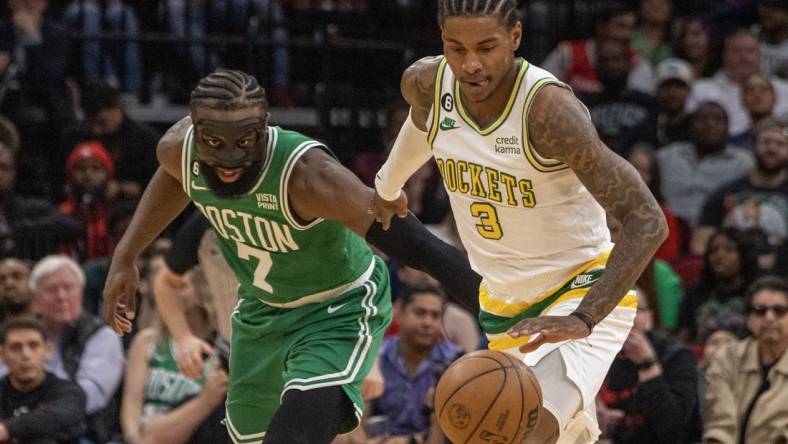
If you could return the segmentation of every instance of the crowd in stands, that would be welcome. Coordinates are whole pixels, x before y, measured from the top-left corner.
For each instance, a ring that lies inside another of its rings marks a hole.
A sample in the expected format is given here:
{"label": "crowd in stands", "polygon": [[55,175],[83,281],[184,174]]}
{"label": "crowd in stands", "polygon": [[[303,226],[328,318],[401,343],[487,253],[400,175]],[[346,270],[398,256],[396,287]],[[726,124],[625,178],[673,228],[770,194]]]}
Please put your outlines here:
{"label": "crowd in stands", "polygon": [[[441,51],[432,0],[10,0],[0,3],[0,421],[0,443],[143,443],[228,442],[221,421],[228,378],[217,345],[228,333],[229,270],[218,272],[221,261],[206,220],[197,214],[183,218],[141,257],[135,334],[119,338],[101,321],[103,288],[111,255],[157,165],[155,150],[162,128],[129,117],[124,99],[147,100],[162,93],[173,103],[184,103],[197,79],[220,66],[247,69],[259,76],[275,109],[316,106],[321,73],[314,61],[327,59],[320,42],[365,39],[406,47],[407,61],[368,56],[367,79],[345,79],[367,89],[384,82],[393,94],[376,100],[376,145],[360,153],[329,139],[330,146],[370,186],[409,110],[397,95],[400,70],[417,57]],[[525,42],[520,54],[570,85],[586,107],[603,141],[635,167],[664,210],[671,233],[637,282],[639,302],[635,325],[595,402],[603,437],[613,443],[788,443],[788,53],[788,2],[784,0],[719,0],[676,2],[669,0],[523,0]],[[447,298],[431,277],[389,261],[396,316],[364,391],[370,405],[363,429],[337,439],[337,444],[443,443],[432,412],[432,391],[441,374],[458,356],[486,346],[476,318]],[[438,169],[427,163],[406,185],[410,208],[441,237],[461,247]],[[188,326],[186,335],[168,330],[155,308],[165,303],[179,306]],[[211,352],[207,363],[184,370],[177,357],[190,341]],[[156,290],[163,280],[177,290],[176,301],[160,301]],[[615,240],[618,222],[609,218],[609,227]],[[339,56],[347,71],[359,68]]]}

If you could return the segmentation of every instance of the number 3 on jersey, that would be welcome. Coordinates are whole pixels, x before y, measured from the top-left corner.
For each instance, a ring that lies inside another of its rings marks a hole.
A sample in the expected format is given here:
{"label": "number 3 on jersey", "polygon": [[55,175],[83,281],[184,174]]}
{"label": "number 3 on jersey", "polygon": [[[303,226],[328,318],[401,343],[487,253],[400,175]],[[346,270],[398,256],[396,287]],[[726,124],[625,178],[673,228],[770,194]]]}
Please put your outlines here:
{"label": "number 3 on jersey", "polygon": [[503,235],[496,210],[494,206],[488,203],[477,202],[470,205],[470,210],[473,217],[478,217],[480,222],[480,223],[476,225],[477,230],[481,236],[487,239],[497,240],[501,239]]}
{"label": "number 3 on jersey", "polygon": [[240,259],[249,260],[252,258],[257,258],[258,262],[255,268],[253,279],[253,285],[261,289],[270,293],[273,293],[273,287],[265,280],[272,267],[272,261],[270,253],[267,251],[251,247],[236,241],[237,247],[237,254]]}

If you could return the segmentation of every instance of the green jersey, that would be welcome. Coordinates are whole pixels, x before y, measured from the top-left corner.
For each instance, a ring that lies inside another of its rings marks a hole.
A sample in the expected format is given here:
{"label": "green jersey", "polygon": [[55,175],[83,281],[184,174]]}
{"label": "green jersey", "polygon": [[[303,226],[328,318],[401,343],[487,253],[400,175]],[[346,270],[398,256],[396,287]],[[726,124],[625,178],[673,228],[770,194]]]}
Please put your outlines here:
{"label": "green jersey", "polygon": [[154,344],[148,360],[149,368],[144,391],[143,410],[143,418],[148,419],[156,415],[172,410],[180,405],[186,399],[200,393],[204,384],[203,380],[197,381],[187,377],[179,372],[174,355],[172,340],[167,336]]}
{"label": "green jersey", "polygon": [[325,146],[299,133],[269,126],[265,160],[259,180],[246,195],[232,198],[219,198],[211,191],[200,173],[193,139],[194,127],[188,130],[183,146],[182,157],[183,185],[186,192],[211,223],[223,255],[239,280],[239,297],[245,298],[254,297],[269,305],[288,308],[326,299],[340,294],[368,278],[374,265],[372,252],[364,240],[338,222],[319,219],[302,224],[291,210],[288,195],[288,183],[294,166],[299,158],[310,149]]}

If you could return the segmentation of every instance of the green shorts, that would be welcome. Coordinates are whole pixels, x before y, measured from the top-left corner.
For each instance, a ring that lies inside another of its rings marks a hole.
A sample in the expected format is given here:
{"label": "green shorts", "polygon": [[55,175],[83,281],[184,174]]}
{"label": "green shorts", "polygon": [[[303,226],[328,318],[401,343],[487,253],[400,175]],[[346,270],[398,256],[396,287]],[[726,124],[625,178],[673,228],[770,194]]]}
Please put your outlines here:
{"label": "green shorts", "polygon": [[355,416],[344,419],[341,430],[344,434],[358,426],[364,405],[361,395],[361,383],[370,370],[377,355],[383,336],[391,321],[392,311],[388,270],[382,260],[375,257],[376,263],[371,277],[360,286],[328,300],[288,309],[269,306],[254,298],[242,298],[232,317],[232,334],[230,360],[229,385],[226,406],[226,424],[231,437],[236,444],[260,443],[284,393],[290,389],[304,390],[340,385],[355,406]]}

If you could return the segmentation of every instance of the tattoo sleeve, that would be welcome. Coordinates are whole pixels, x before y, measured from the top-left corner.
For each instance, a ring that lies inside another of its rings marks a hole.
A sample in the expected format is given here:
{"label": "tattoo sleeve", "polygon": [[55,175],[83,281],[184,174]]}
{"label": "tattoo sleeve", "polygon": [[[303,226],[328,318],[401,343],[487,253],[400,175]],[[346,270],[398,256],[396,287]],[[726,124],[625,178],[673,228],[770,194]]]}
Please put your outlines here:
{"label": "tattoo sleeve", "polygon": [[591,288],[577,310],[590,316],[598,323],[610,313],[634,284],[668,234],[667,225],[660,207],[635,169],[625,160],[608,149],[598,137],[585,108],[568,89],[548,84],[538,95],[528,119],[530,139],[541,156],[561,161],[568,165],[603,208],[622,225],[621,235],[612,252],[604,274]]}

